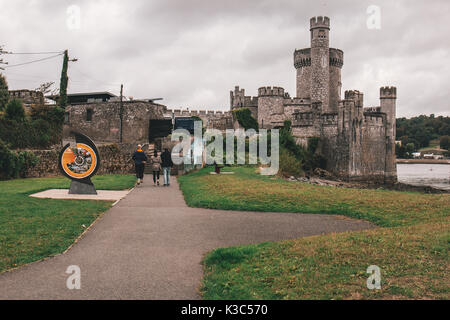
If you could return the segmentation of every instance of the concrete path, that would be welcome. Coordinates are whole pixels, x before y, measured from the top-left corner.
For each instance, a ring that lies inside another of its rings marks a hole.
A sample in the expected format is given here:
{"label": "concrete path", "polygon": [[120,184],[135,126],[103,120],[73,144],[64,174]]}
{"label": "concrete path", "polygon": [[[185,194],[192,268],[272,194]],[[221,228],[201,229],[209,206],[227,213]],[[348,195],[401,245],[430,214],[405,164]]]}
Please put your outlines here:
{"label": "concrete path", "polygon": [[[34,263],[0,275],[0,299],[199,299],[198,290],[202,276],[202,267],[200,263],[204,254],[214,248],[295,238],[326,233],[365,229],[373,227],[370,223],[328,215],[284,213],[238,212],[200,209],[187,207],[175,178],[170,187],[154,187],[148,178],[144,185],[139,186],[106,213],[91,229],[85,236],[66,253],[43,261]],[[65,272],[69,265],[78,265],[81,271],[81,290],[68,290],[65,282],[69,276]]]}

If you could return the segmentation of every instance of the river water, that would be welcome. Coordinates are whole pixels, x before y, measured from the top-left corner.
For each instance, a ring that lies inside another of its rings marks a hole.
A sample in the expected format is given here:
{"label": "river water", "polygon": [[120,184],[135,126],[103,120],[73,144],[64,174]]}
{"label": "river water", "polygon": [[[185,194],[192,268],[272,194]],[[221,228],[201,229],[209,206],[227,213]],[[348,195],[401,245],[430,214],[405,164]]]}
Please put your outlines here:
{"label": "river water", "polygon": [[442,189],[450,190],[450,164],[397,164],[397,173],[399,182],[405,183],[413,185],[426,186],[430,186]]}

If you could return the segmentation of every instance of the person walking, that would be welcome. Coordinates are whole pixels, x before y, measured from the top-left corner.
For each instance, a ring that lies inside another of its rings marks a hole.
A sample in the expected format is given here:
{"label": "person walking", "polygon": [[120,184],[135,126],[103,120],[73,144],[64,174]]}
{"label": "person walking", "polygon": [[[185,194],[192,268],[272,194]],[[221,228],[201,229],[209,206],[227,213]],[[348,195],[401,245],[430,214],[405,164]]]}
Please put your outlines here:
{"label": "person walking", "polygon": [[164,186],[170,186],[170,180],[169,182],[170,174],[170,170],[172,166],[173,168],[173,163],[171,158],[171,154],[167,147],[165,149],[161,156],[162,166],[163,170]]}
{"label": "person walking", "polygon": [[135,164],[136,175],[137,179],[137,183],[138,185],[143,182],[145,164],[147,160],[148,160],[146,155],[143,151],[142,149],[142,145],[138,144],[137,149],[133,154],[132,159],[134,160]]}
{"label": "person walking", "polygon": [[158,154],[157,150],[155,148],[154,153],[151,159],[152,170],[153,176],[153,180],[154,184],[160,185],[159,181],[160,177],[161,165],[161,158]]}

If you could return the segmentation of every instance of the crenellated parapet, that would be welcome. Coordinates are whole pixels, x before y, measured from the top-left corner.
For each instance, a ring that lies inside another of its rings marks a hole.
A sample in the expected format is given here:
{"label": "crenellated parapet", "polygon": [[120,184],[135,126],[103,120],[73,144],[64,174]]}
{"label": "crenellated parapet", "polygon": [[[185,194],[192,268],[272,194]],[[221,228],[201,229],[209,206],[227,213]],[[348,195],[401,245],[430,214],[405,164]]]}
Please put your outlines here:
{"label": "crenellated parapet", "polygon": [[381,87],[380,90],[380,99],[396,99],[397,97],[397,92],[396,87],[392,86],[387,86],[385,87]]}
{"label": "crenellated parapet", "polygon": [[346,100],[351,100],[355,101],[355,106],[358,107],[363,107],[363,93],[357,90],[346,90],[344,96]]}
{"label": "crenellated parapet", "polygon": [[230,107],[231,109],[247,107],[248,108],[254,107],[256,108],[258,104],[258,99],[257,97],[247,96],[245,95],[245,91],[244,89],[240,89],[239,86],[235,86],[235,90],[234,91],[230,91]]}
{"label": "crenellated parapet", "polygon": [[343,55],[343,51],[339,49],[334,48],[330,48],[329,51],[329,62],[330,66],[339,67],[337,68],[342,68],[344,60]]}
{"label": "crenellated parapet", "polygon": [[325,28],[330,29],[330,21],[329,17],[323,16],[317,16],[319,17],[314,17],[310,19],[310,29],[321,28]]}
{"label": "crenellated parapet", "polygon": [[225,118],[233,116],[231,115],[233,114],[229,111],[207,110],[192,110],[184,109],[186,110],[178,109],[167,109],[167,112],[173,114],[175,118],[176,117],[189,117],[196,116],[202,118]]}
{"label": "crenellated parapet", "polygon": [[294,52],[294,67],[297,69],[305,67],[311,66],[311,48],[306,48],[302,49],[296,50]]}
{"label": "crenellated parapet", "polygon": [[376,127],[385,126],[386,124],[386,114],[380,112],[374,113],[376,112],[365,112],[363,113],[364,119],[364,126],[369,127]]}
{"label": "crenellated parapet", "polygon": [[336,126],[338,123],[338,113],[334,112],[330,112],[332,113],[324,113],[320,115],[321,124],[323,125],[330,126]]}
{"label": "crenellated parapet", "polygon": [[269,87],[260,87],[258,90],[258,97],[267,96],[276,96],[285,97],[285,95],[284,88],[280,87],[273,87],[267,86]]}
{"label": "crenellated parapet", "polygon": [[296,98],[298,97],[292,98],[286,98],[285,96],[283,103],[286,106],[292,106],[297,105],[302,106],[309,105],[311,104],[311,100],[307,98]]}
{"label": "crenellated parapet", "polygon": [[298,127],[302,127],[313,126],[315,123],[315,116],[314,112],[310,111],[306,111],[308,112],[297,112],[293,113],[292,118],[292,126]]}
{"label": "crenellated parapet", "polygon": [[363,112],[366,113],[380,113],[381,111],[381,107],[379,106],[375,107],[367,107],[363,108]]}

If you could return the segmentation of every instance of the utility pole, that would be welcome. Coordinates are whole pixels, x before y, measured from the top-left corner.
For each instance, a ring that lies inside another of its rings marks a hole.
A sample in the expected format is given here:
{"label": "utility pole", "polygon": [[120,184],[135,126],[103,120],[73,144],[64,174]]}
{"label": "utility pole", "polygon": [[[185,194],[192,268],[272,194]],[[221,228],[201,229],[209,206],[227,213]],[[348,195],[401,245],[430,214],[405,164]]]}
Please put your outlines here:
{"label": "utility pole", "polygon": [[119,108],[120,108],[119,112],[120,122],[120,143],[124,142],[123,141],[123,84],[121,84],[120,95],[120,104]]}

